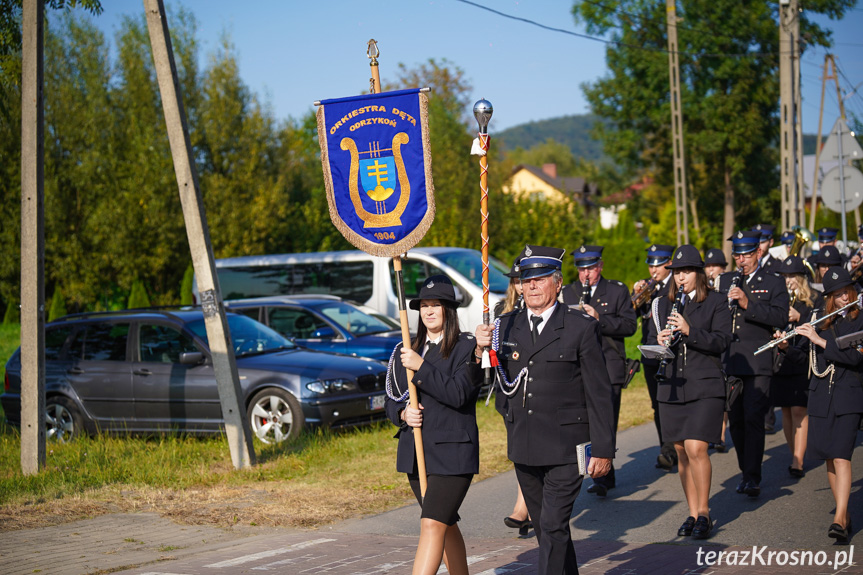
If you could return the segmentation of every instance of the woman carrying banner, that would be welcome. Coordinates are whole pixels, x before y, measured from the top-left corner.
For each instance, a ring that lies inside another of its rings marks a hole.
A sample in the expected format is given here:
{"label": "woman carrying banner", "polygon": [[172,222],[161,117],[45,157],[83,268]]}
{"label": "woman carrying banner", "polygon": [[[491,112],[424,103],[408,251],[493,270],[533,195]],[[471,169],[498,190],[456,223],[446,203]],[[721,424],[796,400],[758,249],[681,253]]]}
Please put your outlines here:
{"label": "woman carrying banner", "polygon": [[[798,335],[777,345],[778,351],[775,360],[770,396],[774,406],[782,408],[782,426],[792,457],[788,470],[790,476],[798,479],[804,477],[803,461],[807,445],[808,423],[807,409],[809,380],[808,367],[809,342],[805,337]],[[790,256],[773,269],[784,278],[790,295],[788,330],[810,320],[814,305],[814,295],[807,278],[807,271],[801,258],[797,256]],[[785,333],[777,331],[773,337],[781,337]]]}
{"label": "woman carrying banner", "polygon": [[[828,536],[843,542],[847,541],[852,529],[848,507],[852,480],[851,460],[863,411],[863,388],[860,381],[863,376],[863,354],[854,347],[840,350],[835,340],[840,336],[863,330],[863,315],[855,305],[844,316],[838,314],[813,327],[809,322],[798,327],[796,332],[810,340],[810,367],[812,371],[809,388],[808,408],[809,422],[808,448],[811,456],[825,460],[830,487],[835,501],[835,511],[833,521],[828,530]],[[823,280],[825,304],[822,317],[855,302],[858,296],[849,273],[843,267],[831,267],[824,274]]]}
{"label": "woman carrying banner", "polygon": [[712,469],[708,453],[708,443],[719,443],[725,404],[725,382],[720,366],[721,358],[731,341],[731,318],[725,296],[710,289],[700,254],[693,245],[679,246],[667,267],[673,271],[668,296],[656,299],[654,319],[651,323],[649,337],[656,337],[659,344],[671,348],[675,355],[673,359],[663,361],[657,374],[657,396],[664,440],[673,442],[678,457],[679,475],[690,514],[678,530],[678,536],[692,536],[697,539],[706,539],[712,532],[709,503]]}
{"label": "woman carrying banner", "polygon": [[[475,358],[476,342],[472,334],[460,334],[456,309],[458,305],[452,283],[446,276],[438,275],[426,279],[417,298],[410,302],[410,308],[421,312],[417,333],[411,348],[394,351],[388,374],[386,410],[389,419],[400,428],[398,432],[397,471],[408,474],[409,483],[422,509],[420,536],[412,574],[436,574],[443,559],[449,573],[459,575],[468,573],[465,544],[457,523],[459,519],[458,510],[479,467],[479,447],[475,408],[483,373]],[[421,493],[416,461],[413,428],[421,428],[429,484],[424,497]],[[419,395],[418,409],[412,409],[407,402],[406,369],[412,370]]]}

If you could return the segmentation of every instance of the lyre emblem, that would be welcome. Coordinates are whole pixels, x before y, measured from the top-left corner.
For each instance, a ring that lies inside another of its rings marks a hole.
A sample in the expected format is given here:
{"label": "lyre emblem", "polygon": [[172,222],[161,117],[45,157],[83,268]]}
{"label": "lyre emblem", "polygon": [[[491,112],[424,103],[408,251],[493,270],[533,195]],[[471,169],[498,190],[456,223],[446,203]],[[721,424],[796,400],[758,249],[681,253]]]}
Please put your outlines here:
{"label": "lyre emblem", "polygon": [[[342,138],[340,148],[349,152],[351,156],[349,183],[351,200],[357,215],[364,223],[364,228],[378,228],[402,226],[400,218],[406,208],[410,198],[410,185],[405,169],[400,147],[409,142],[409,136],[403,132],[399,132],[392,138],[392,148],[381,149],[376,141],[369,143],[369,151],[359,152],[353,138]],[[397,180],[400,190],[399,200],[392,210],[387,211],[386,201],[394,194]],[[374,213],[365,208],[359,192],[360,183],[367,197],[373,201]],[[383,156],[381,152],[391,152],[393,156]],[[361,154],[370,156],[360,159]]]}

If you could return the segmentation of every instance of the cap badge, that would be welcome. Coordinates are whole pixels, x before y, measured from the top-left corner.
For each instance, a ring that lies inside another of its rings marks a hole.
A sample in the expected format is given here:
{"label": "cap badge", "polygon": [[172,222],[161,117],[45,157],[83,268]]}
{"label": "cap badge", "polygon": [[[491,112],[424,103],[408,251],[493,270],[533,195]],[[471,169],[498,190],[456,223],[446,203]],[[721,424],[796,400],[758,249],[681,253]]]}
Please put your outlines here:
{"label": "cap badge", "polygon": [[580,249],[581,254],[586,252],[586,249],[583,245]]}
{"label": "cap badge", "polygon": [[738,239],[742,239],[743,237],[743,236],[742,232],[739,231],[737,235]]}
{"label": "cap badge", "polygon": [[656,251],[657,248],[656,245],[652,245],[654,246],[651,246],[650,251]]}
{"label": "cap badge", "polygon": [[429,283],[425,285],[428,289],[432,289],[434,286],[435,285],[433,281],[429,281]]}
{"label": "cap badge", "polygon": [[756,229],[760,231],[761,229],[762,231],[762,225],[760,224],[758,224],[756,228]]}
{"label": "cap badge", "polygon": [[789,259],[785,262],[788,266],[792,265],[793,262]]}
{"label": "cap badge", "polygon": [[530,257],[532,254],[532,250],[531,250],[528,245],[525,250],[525,255],[526,257]]}
{"label": "cap badge", "polygon": [[838,274],[834,272],[831,277],[832,277],[833,280],[837,280],[838,278]]}
{"label": "cap badge", "polygon": [[516,264],[514,267],[514,271],[517,272],[521,271],[520,270],[520,265]]}
{"label": "cap badge", "polygon": [[683,254],[681,253],[683,252],[678,252],[677,259],[681,259]]}

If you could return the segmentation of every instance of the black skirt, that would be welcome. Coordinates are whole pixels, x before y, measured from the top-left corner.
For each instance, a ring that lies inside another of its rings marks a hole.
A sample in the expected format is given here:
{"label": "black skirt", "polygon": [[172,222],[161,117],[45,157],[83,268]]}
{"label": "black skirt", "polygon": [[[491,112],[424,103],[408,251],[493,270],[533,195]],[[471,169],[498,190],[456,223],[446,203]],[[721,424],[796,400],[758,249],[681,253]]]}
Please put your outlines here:
{"label": "black skirt", "polygon": [[454,525],[459,519],[458,510],[466,495],[474,474],[452,475],[429,475],[425,499],[422,498],[420,484],[418,475],[408,474],[410,485],[415,496],[422,509],[421,517],[431,519],[450,526]]}
{"label": "black skirt", "polygon": [[687,440],[699,440],[711,443],[720,443],[725,400],[721,398],[704,398],[684,403],[659,403],[659,415],[662,426],[662,442],[675,442]]}
{"label": "black skirt", "polygon": [[770,397],[775,407],[806,407],[808,404],[808,395],[809,379],[806,374],[795,374],[783,375],[774,375],[771,380]]}
{"label": "black skirt", "polygon": [[831,400],[826,417],[818,417],[810,414],[808,420],[808,431],[807,456],[816,459],[840,459],[851,460],[861,419],[861,413],[853,413],[842,415],[835,415],[833,402]]}

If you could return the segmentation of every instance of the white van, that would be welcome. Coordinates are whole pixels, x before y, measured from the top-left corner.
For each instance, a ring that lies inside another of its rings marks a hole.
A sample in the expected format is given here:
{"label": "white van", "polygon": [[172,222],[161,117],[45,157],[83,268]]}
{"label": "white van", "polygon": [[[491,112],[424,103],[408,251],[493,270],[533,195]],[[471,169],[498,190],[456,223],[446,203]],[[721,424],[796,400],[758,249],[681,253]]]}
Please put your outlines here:
{"label": "white van", "polygon": [[[216,260],[216,266],[223,299],[227,300],[277,295],[310,294],[330,294],[367,305],[392,318],[398,320],[398,305],[392,259],[373,256],[359,250],[236,257]],[[446,274],[452,281],[460,301],[459,316],[461,329],[472,332],[483,320],[482,279],[482,264],[480,252],[472,249],[449,247],[413,248],[402,260],[402,268],[406,301],[415,298],[424,279],[434,274]],[[510,269],[494,258],[489,259],[489,305],[492,318],[494,305],[504,297],[509,280],[504,274]],[[416,313],[408,313],[411,331],[416,332],[418,318]],[[199,301],[197,284],[193,288],[195,301]]]}

